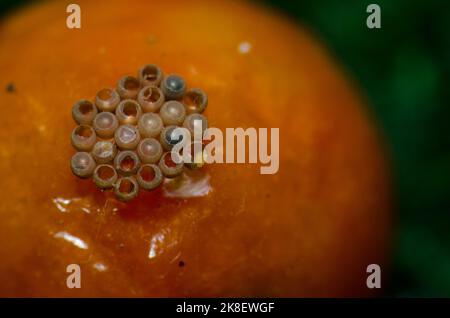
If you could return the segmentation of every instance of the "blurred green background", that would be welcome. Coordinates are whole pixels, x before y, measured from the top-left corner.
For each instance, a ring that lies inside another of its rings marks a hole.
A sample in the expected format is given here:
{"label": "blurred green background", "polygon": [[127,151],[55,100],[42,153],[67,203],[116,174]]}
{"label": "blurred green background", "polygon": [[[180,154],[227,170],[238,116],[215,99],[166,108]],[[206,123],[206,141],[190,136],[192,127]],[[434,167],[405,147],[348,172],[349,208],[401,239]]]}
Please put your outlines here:
{"label": "blurred green background", "polygon": [[[393,261],[387,296],[412,297],[450,297],[450,0],[426,0],[346,1],[331,0],[315,1],[283,0],[264,0],[268,5],[281,9],[297,20],[301,21],[322,38],[327,46],[344,65],[369,98],[373,112],[378,119],[392,155],[396,204],[396,214],[393,250]],[[367,29],[366,24],[366,8],[371,2],[381,6],[381,29]]]}
{"label": "blurred green background", "polygon": [[[260,0],[265,4],[286,13],[296,20],[300,21],[321,37],[330,50],[344,65],[371,101],[372,110],[378,119],[392,155],[396,203],[396,219],[393,249],[393,262],[386,296],[414,296],[429,297],[450,296],[450,94],[450,0],[408,0],[358,1],[318,0],[314,1],[288,0]],[[381,5],[382,29],[367,29],[366,24],[366,8],[371,2]],[[0,15],[4,15],[31,0],[0,0]]]}

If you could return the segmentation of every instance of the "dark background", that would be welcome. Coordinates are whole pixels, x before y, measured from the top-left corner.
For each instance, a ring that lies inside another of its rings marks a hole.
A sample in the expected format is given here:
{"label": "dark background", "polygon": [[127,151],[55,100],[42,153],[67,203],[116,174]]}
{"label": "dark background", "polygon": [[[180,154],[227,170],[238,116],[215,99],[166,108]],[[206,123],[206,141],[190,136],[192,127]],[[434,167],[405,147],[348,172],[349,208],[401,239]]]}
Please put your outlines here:
{"label": "dark background", "polygon": [[[450,0],[382,0],[364,1],[312,0],[308,1],[294,0],[260,0],[275,10],[280,10],[306,25],[311,31],[317,34],[346,68],[369,98],[373,112],[378,119],[392,156],[396,204],[396,220],[393,247],[393,264],[386,296],[450,296],[450,84]],[[366,24],[366,8],[371,2],[381,6],[381,29],[367,29]],[[0,0],[0,17],[4,17],[11,11],[32,0]]]}

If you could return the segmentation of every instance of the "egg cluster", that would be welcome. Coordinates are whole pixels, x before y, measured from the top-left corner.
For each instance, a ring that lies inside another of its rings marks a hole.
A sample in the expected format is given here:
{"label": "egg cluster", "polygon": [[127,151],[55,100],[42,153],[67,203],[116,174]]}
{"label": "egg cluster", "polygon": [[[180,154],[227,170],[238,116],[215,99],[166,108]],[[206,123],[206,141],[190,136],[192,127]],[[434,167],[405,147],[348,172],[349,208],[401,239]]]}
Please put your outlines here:
{"label": "egg cluster", "polygon": [[139,69],[137,77],[125,76],[119,80],[115,89],[105,88],[98,92],[94,101],[80,100],[75,103],[72,109],[72,117],[78,125],[72,132],[71,137],[72,146],[78,151],[71,157],[71,168],[73,173],[80,178],[92,178],[95,184],[102,189],[113,188],[117,198],[123,201],[129,201],[138,195],[139,189],[150,190],[157,188],[165,178],[172,178],[182,173],[184,166],[195,167],[192,163],[186,164],[172,158],[180,154],[170,152],[174,145],[181,141],[180,136],[173,131],[178,127],[185,127],[193,135],[194,127],[201,121],[203,130],[207,128],[208,122],[203,114],[208,102],[207,95],[199,88],[187,89],[184,79],[174,74],[165,76],[158,66],[150,64]]}

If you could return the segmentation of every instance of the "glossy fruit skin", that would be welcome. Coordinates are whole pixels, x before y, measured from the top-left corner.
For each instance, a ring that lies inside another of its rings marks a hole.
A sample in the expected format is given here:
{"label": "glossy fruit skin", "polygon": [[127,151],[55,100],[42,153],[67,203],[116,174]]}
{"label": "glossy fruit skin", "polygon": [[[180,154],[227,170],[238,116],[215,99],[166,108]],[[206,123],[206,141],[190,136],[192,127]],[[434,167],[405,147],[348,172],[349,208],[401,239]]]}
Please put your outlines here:
{"label": "glossy fruit skin", "polygon": [[[231,1],[143,1],[131,6],[125,1],[108,1],[108,11],[102,2],[78,0],[78,5],[93,18],[83,17],[82,33],[65,28],[65,3],[56,1],[35,5],[4,21],[0,35],[0,84],[14,83],[15,93],[0,90],[0,107],[10,109],[10,116],[0,116],[0,147],[0,188],[10,190],[0,193],[0,296],[125,296],[129,297],[186,296],[371,296],[379,293],[366,287],[366,266],[375,262],[386,270],[390,229],[390,183],[385,156],[375,129],[361,99],[323,48],[299,26],[284,17],[251,4]],[[147,63],[155,63],[168,73],[182,74],[190,87],[201,87],[209,96],[209,105],[205,113],[212,127],[280,127],[280,171],[273,175],[260,175],[258,165],[216,164],[203,167],[213,190],[206,195],[189,199],[168,197],[164,186],[152,192],[143,191],[137,199],[127,204],[115,201],[112,194],[99,192],[91,180],[79,180],[73,176],[68,165],[73,150],[68,140],[73,125],[70,107],[76,99],[95,95],[100,87],[114,86],[118,78]],[[67,265],[80,264],[82,272],[82,289],[66,288]],[[152,16],[154,28],[148,28],[148,12],[159,12]],[[122,47],[134,58],[124,63]],[[244,53],[239,48],[244,41],[252,46]]]}

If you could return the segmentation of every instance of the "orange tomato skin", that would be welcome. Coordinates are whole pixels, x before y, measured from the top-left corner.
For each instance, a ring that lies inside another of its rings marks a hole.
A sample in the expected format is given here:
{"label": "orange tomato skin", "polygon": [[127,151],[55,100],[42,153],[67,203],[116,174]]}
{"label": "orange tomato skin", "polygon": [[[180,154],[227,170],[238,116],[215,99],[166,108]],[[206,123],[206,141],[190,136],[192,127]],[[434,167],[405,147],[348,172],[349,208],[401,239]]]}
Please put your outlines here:
{"label": "orange tomato skin", "polygon": [[[305,31],[282,16],[250,3],[230,1],[79,1],[83,26],[78,30],[66,28],[66,2],[50,2],[33,6],[11,16],[0,26],[0,86],[14,83],[15,92],[0,90],[0,173],[0,296],[116,296],[135,297],[240,296],[369,296],[377,292],[366,288],[366,266],[372,263],[387,265],[387,245],[390,233],[390,187],[387,163],[375,129],[358,94],[322,47]],[[70,108],[77,99],[92,99],[100,88],[113,87],[121,76],[135,74],[139,67],[148,63],[158,64],[166,73],[177,73],[184,77],[189,87],[199,87],[207,92],[210,101],[206,112],[211,126],[223,129],[230,127],[280,128],[280,169],[276,175],[261,175],[257,164],[212,164],[203,169],[210,193],[194,198],[172,198],[167,196],[167,187],[150,192],[127,204],[117,202],[110,194],[99,191],[90,180],[79,180],[70,173],[69,161],[73,152],[69,137],[74,125]],[[79,264],[81,269],[81,289],[69,289],[66,285],[68,264]]]}

